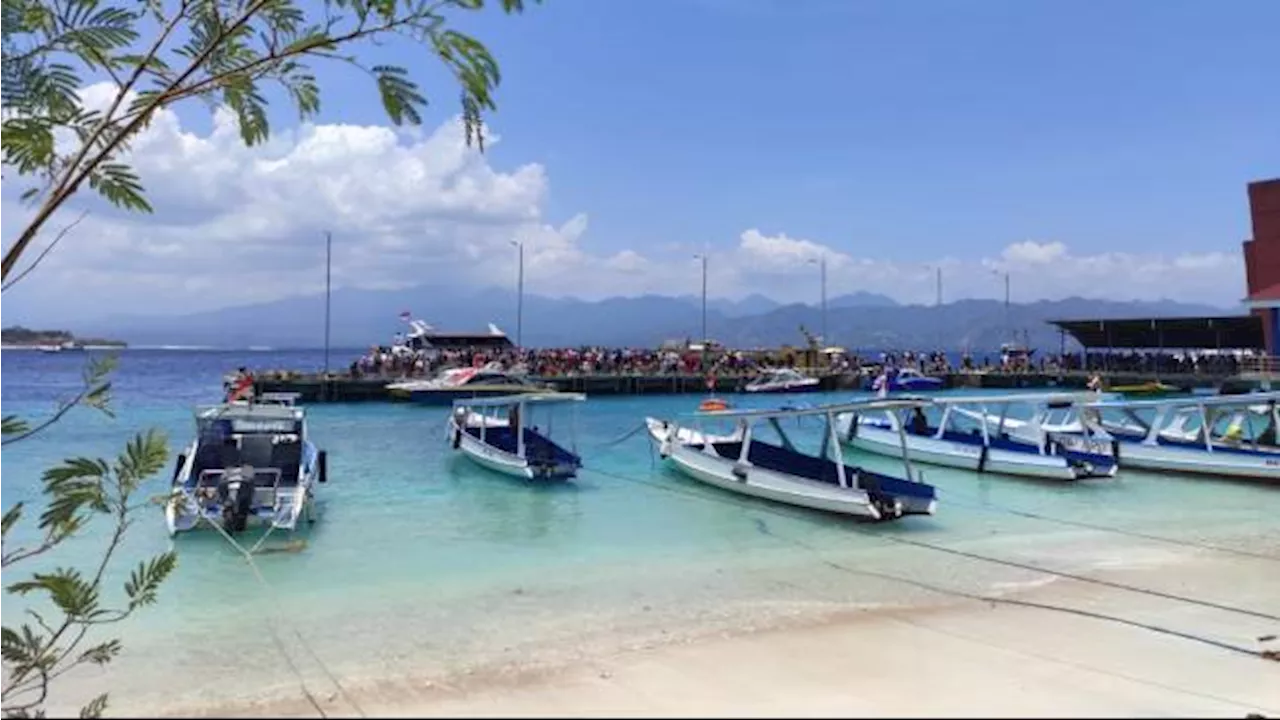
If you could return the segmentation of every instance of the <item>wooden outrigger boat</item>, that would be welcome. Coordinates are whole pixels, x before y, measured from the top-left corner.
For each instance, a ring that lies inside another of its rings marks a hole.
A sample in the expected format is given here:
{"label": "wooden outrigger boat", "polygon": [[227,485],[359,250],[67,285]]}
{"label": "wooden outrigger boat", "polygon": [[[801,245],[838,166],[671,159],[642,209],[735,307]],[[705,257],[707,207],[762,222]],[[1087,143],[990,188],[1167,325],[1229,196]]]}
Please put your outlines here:
{"label": "wooden outrigger boat", "polygon": [[[651,437],[661,456],[689,478],[729,491],[791,505],[878,520],[888,520],[914,514],[933,514],[936,506],[936,490],[919,479],[904,448],[904,477],[897,477],[846,464],[834,421],[839,413],[917,407],[923,400],[881,400],[787,410],[733,410],[695,413],[693,426],[652,418],[646,418]],[[826,419],[817,456],[800,451],[778,420],[812,415]],[[708,420],[730,421],[735,427],[731,433],[715,435],[704,432],[699,425]],[[778,445],[763,439],[769,428],[778,439]]]}
{"label": "wooden outrigger boat", "polygon": [[[1077,405],[1083,396],[1067,394],[1012,394],[999,396],[940,398],[924,401],[918,406],[842,414],[838,421],[841,438],[855,449],[900,458],[904,444],[918,461],[980,472],[1065,480],[1114,476],[1116,465],[1110,443],[1093,441],[1049,421],[1051,413]],[[1011,418],[1011,408],[1031,404],[1030,419]],[[925,410],[932,408],[939,417],[933,422]],[[905,433],[905,443],[898,440]]]}
{"label": "wooden outrigger boat", "polygon": [[1280,391],[1235,395],[1202,396],[1176,399],[1137,401],[1098,401],[1081,406],[1075,430],[1085,437],[1112,443],[1114,454],[1122,467],[1280,481],[1280,445],[1276,439],[1280,426]]}
{"label": "wooden outrigger boat", "polygon": [[[566,449],[552,440],[552,406],[585,401],[586,395],[578,393],[532,393],[487,398],[459,399],[454,401],[454,410],[447,423],[447,438],[452,448],[461,452],[479,465],[510,476],[533,480],[563,480],[575,477],[582,463],[576,449],[576,439],[572,421],[570,431],[572,449]],[[534,423],[537,408],[547,409],[545,431]]]}

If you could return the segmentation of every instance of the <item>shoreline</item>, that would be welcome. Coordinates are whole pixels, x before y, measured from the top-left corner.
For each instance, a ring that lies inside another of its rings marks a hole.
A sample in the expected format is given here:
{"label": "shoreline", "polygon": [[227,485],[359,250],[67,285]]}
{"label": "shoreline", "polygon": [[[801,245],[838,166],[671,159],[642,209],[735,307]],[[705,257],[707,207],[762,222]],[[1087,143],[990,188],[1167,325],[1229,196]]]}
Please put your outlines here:
{"label": "shoreline", "polygon": [[[745,613],[735,628],[621,640],[610,650],[582,648],[555,662],[520,659],[433,673],[409,669],[396,678],[343,679],[340,688],[309,657],[296,653],[309,690],[326,714],[393,716],[750,716],[947,715],[1032,716],[1201,716],[1244,717],[1250,713],[1280,715],[1279,663],[1124,624],[1036,608],[939,596],[936,602],[873,607],[827,605],[757,624]],[[1253,650],[1264,649],[1256,639],[1280,630],[1280,623],[1069,580],[1025,583],[997,597],[1107,614]],[[1280,577],[1260,575],[1274,565],[1190,555],[1178,562],[1137,569],[1100,571],[1092,575],[1152,588],[1164,586],[1204,587],[1190,580],[1245,582],[1234,605],[1268,611],[1280,594]],[[128,708],[133,712],[164,717],[312,717],[318,713],[294,685],[275,687],[275,696],[211,704],[188,701],[161,708]],[[1204,591],[1186,594],[1220,601]]]}

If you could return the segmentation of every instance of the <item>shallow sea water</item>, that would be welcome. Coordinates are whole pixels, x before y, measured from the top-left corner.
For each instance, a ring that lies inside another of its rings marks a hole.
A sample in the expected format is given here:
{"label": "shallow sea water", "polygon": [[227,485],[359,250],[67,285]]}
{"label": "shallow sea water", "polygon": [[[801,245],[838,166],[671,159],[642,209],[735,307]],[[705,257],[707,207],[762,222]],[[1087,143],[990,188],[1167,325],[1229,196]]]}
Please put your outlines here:
{"label": "shallow sea water", "polygon": [[[267,589],[226,542],[210,532],[179,537],[180,567],[161,592],[161,601],[120,628],[127,650],[108,670],[82,673],[64,700],[110,688],[116,710],[178,708],[296,692],[298,684],[278,641],[318,695],[335,692],[326,672],[351,685],[405,677],[444,677],[488,667],[563,662],[627,646],[765,626],[808,615],[880,606],[940,602],[948,598],[910,583],[919,582],[971,592],[1007,592],[1045,582],[1045,575],[895,543],[895,537],[1076,571],[1164,561],[1167,546],[1068,523],[1080,522],[1258,552],[1280,549],[1280,488],[1124,471],[1116,479],[1061,484],[922,467],[940,491],[938,515],[876,525],[739,498],[698,484],[661,467],[642,432],[615,444],[649,415],[670,416],[693,410],[697,397],[591,397],[578,411],[577,442],[588,467],[575,482],[557,486],[532,486],[485,471],[449,450],[443,432],[447,409],[397,404],[320,405],[308,409],[310,436],[329,453],[329,482],[320,488],[320,520],[296,535],[307,542],[303,551],[258,556]],[[190,441],[193,405],[218,401],[221,374],[243,363],[256,368],[317,366],[320,353],[125,351],[116,383],[115,420],[82,410],[4,453],[3,506],[36,497],[40,470],[67,454],[113,454],[134,431],[153,426],[166,430],[175,453]],[[3,352],[3,413],[47,413],[55,396],[74,391],[84,356]],[[131,530],[126,551],[133,560],[171,547],[159,507]],[[731,399],[737,405],[844,400],[844,395]],[[84,564],[94,548],[90,538],[64,549],[59,563]],[[900,463],[848,452],[852,460],[887,470]],[[4,623],[20,622],[18,603],[5,599]],[[168,470],[146,490],[164,493]],[[819,429],[817,421],[794,429],[803,436]],[[1064,523],[1010,513],[1041,513]],[[829,560],[865,574],[831,567]]]}

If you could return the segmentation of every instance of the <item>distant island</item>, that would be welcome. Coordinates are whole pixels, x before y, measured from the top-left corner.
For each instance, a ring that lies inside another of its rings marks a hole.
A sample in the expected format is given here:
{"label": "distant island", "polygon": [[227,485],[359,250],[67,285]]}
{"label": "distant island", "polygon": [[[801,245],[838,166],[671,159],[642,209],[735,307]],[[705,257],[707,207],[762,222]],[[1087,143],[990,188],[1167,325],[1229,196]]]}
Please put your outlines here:
{"label": "distant island", "polygon": [[17,326],[0,329],[0,344],[5,346],[24,347],[50,346],[65,347],[85,347],[92,346],[127,347],[124,341],[98,338],[77,338],[71,332],[63,330],[35,330]]}

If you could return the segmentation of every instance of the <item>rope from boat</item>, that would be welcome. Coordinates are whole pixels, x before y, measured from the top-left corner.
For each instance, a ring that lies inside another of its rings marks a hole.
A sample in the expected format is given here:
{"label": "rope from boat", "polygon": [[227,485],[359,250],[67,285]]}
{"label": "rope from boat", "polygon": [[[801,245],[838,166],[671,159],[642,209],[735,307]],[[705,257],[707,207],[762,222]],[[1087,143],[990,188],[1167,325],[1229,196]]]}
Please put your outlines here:
{"label": "rope from boat", "polygon": [[[1180,546],[1206,550],[1280,563],[1280,556],[1200,542],[1167,537],[1110,526],[1050,516],[989,503],[961,493],[944,490],[947,504],[994,513],[1005,513],[1021,517],[1088,529],[1118,534]],[[956,498],[971,501],[957,503]]]}
{"label": "rope from boat", "polygon": [[[1280,616],[1164,592],[1003,559],[899,537],[874,533],[852,526],[851,531],[879,539],[913,546],[982,561],[1009,566],[1030,571],[1157,597],[1273,621],[1280,621]],[[586,468],[602,475],[668,492],[741,507],[749,507],[791,519],[808,519],[802,513],[766,504],[757,505],[745,502],[741,499],[692,492],[685,489],[652,482],[596,468]],[[875,575],[940,592],[992,602],[1014,603],[997,597],[980,596],[930,585],[899,576],[845,568],[852,572]],[[1231,650],[1265,658],[1270,656],[1261,652],[1237,646],[1229,646]],[[1211,645],[1222,646],[1219,641],[1187,634],[1188,639],[1194,639]],[[1100,619],[1111,619],[1120,623],[1142,626],[1134,621],[1098,614]],[[1185,634],[1160,627],[1158,631],[1180,636]],[[1064,607],[1063,612],[1078,614],[1089,612]],[[1054,605],[1045,609],[1057,609]]]}
{"label": "rope from boat", "polygon": [[636,427],[628,431],[619,437],[598,446],[599,449],[604,449],[616,446],[630,439],[639,433],[647,430],[647,424],[642,422]]}
{"label": "rope from boat", "polygon": [[[1117,534],[1180,546],[1195,548],[1280,563],[1280,556],[1270,554],[1230,548],[1208,543],[1177,539],[1110,526],[1049,516],[988,503],[966,495],[948,490],[943,490],[950,499],[946,501],[952,504],[954,498],[969,500],[969,504],[957,503],[962,507],[990,512],[1001,512],[1021,517]],[[612,441],[597,446],[602,449],[619,445],[647,428],[644,423]],[[655,465],[653,459],[652,445],[650,445],[651,466]],[[851,430],[855,428],[856,424],[851,423]]]}
{"label": "rope from boat", "polygon": [[[253,551],[247,550],[221,526],[201,514],[200,518],[214,528],[246,561],[259,583],[271,598],[277,612],[283,620],[284,614],[278,591],[265,578],[252,555]],[[268,621],[268,628],[275,643],[298,681],[304,695],[322,718],[328,718],[327,714],[307,685],[304,677],[276,632],[274,623]],[[299,642],[338,690],[341,695],[356,711],[361,718],[368,717],[363,709],[350,695],[342,684],[296,628],[289,624]],[[255,550],[275,528],[274,523],[254,547]]]}

